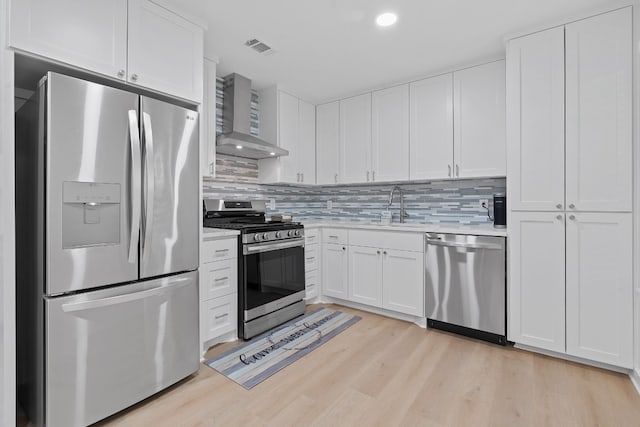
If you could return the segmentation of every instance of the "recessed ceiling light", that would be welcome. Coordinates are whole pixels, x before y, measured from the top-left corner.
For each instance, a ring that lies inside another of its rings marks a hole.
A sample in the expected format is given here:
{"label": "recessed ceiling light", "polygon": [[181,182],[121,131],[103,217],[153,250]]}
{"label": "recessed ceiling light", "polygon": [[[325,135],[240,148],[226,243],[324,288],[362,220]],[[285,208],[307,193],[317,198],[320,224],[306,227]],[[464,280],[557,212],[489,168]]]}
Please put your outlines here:
{"label": "recessed ceiling light", "polygon": [[377,16],[376,20],[376,24],[381,27],[387,27],[392,25],[396,23],[397,19],[397,15],[395,13],[387,12],[388,13],[383,13]]}
{"label": "recessed ceiling light", "polygon": [[239,149],[239,150],[243,148],[241,145],[236,145],[236,148]]}
{"label": "recessed ceiling light", "polygon": [[270,152],[271,157],[272,156],[275,156],[275,152]]}

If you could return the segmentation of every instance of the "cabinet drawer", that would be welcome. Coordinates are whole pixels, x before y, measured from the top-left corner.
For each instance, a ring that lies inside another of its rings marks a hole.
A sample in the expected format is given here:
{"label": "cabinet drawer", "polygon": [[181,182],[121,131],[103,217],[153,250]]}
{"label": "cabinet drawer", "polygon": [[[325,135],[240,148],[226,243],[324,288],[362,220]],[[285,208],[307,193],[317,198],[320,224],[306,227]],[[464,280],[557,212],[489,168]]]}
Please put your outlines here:
{"label": "cabinet drawer", "polygon": [[349,233],[349,241],[351,246],[358,246],[382,248],[416,252],[424,252],[424,235],[420,233],[383,232],[363,230],[351,230]]}
{"label": "cabinet drawer", "polygon": [[319,295],[320,283],[320,278],[319,269],[311,272],[306,273],[305,280],[305,288],[306,292],[305,299],[311,299],[316,297]]}
{"label": "cabinet drawer", "polygon": [[235,237],[229,239],[211,240],[209,241],[205,240],[202,245],[202,259],[204,263],[234,258],[237,258],[237,240]]}
{"label": "cabinet drawer", "polygon": [[237,259],[233,258],[228,260],[217,261],[205,264],[201,268],[203,279],[200,286],[200,299],[203,301],[237,292],[237,276],[238,268]]}
{"label": "cabinet drawer", "polygon": [[348,229],[325,228],[322,233],[322,241],[326,243],[348,244]]}
{"label": "cabinet drawer", "polygon": [[305,247],[305,271],[309,272],[310,271],[317,270],[319,266],[318,258],[319,254],[318,245],[309,245]]}
{"label": "cabinet drawer", "polygon": [[203,341],[207,341],[224,334],[236,330],[237,326],[237,293],[232,294],[209,300],[201,303],[201,333]]}
{"label": "cabinet drawer", "polygon": [[319,242],[320,240],[320,230],[318,229],[305,229],[305,244],[308,245],[315,244]]}

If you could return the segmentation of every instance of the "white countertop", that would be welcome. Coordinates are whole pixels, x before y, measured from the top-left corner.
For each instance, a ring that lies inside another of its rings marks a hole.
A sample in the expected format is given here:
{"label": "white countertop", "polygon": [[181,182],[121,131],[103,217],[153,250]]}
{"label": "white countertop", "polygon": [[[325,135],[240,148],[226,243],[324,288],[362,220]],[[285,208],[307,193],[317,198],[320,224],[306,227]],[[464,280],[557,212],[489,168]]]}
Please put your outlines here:
{"label": "white countertop", "polygon": [[398,223],[388,224],[384,224],[373,222],[361,222],[355,221],[333,220],[323,221],[314,220],[310,221],[303,221],[305,228],[330,227],[335,228],[366,229],[382,231],[392,231],[415,232],[424,233],[428,232],[477,235],[494,236],[507,237],[507,229],[496,229],[490,224],[475,225],[453,224],[422,224],[408,223],[402,224]]}
{"label": "white countertop", "polygon": [[241,233],[237,230],[225,229],[211,228],[207,227],[203,227],[203,238],[214,238],[227,237],[236,236]]}

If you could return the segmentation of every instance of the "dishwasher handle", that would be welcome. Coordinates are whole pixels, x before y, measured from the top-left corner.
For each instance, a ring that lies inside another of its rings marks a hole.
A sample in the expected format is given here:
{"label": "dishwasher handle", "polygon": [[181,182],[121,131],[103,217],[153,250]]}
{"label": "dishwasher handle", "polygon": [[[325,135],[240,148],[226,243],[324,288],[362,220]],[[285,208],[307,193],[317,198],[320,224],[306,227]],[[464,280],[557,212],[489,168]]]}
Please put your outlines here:
{"label": "dishwasher handle", "polygon": [[472,243],[450,242],[444,241],[439,239],[427,238],[426,240],[427,244],[433,244],[431,245],[450,247],[455,247],[473,249],[500,250],[503,250],[504,248],[503,244],[480,243]]}

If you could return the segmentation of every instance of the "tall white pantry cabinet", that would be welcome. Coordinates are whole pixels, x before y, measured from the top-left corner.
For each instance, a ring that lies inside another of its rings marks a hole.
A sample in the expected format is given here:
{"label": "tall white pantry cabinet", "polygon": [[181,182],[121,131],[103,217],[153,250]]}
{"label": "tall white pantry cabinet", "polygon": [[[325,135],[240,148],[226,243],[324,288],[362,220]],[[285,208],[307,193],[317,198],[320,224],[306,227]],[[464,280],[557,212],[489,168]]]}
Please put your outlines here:
{"label": "tall white pantry cabinet", "polygon": [[632,10],[628,7],[508,41],[507,50],[507,170],[510,240],[509,257],[509,339],[518,343],[625,368],[633,367],[632,196]]}

